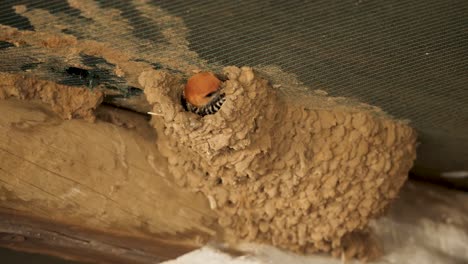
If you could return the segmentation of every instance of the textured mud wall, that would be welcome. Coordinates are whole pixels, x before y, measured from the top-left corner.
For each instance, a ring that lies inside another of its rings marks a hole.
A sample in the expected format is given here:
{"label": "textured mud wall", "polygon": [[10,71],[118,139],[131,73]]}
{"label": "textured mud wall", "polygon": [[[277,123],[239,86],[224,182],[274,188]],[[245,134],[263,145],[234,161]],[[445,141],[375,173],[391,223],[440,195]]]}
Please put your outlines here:
{"label": "textured mud wall", "polygon": [[139,79],[154,112],[162,114],[152,122],[158,133],[158,148],[168,158],[171,172],[178,184],[204,193],[219,216],[219,224],[226,228],[225,236],[230,242],[239,240],[262,242],[297,251],[338,251],[342,249],[342,238],[353,231],[365,228],[371,218],[379,215],[391,200],[395,198],[406,178],[415,158],[415,132],[404,122],[393,120],[381,112],[369,107],[348,105],[325,96],[313,96],[302,101],[314,102],[315,106],[306,106],[282,96],[269,85],[267,81],[256,76],[251,68],[226,67],[224,71],[227,79],[223,87],[227,100],[217,114],[201,117],[184,111],[178,102],[183,83],[176,77],[164,72],[149,71],[142,73]]}

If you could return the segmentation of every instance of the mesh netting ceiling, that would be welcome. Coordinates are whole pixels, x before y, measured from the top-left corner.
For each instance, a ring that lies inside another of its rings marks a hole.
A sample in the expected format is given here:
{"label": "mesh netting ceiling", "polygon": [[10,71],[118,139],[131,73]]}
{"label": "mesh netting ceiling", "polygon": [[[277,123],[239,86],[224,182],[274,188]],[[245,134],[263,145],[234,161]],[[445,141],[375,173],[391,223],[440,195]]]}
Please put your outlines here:
{"label": "mesh netting ceiling", "polygon": [[[378,106],[395,117],[409,120],[418,131],[420,144],[415,172],[428,175],[438,175],[442,172],[468,170],[468,0],[441,1],[436,0],[420,1],[355,0],[351,1],[191,1],[149,1],[150,5],[159,7],[175,17],[180,17],[187,28],[188,48],[211,65],[225,66],[230,65],[260,67],[274,65],[289,73],[295,74],[300,82],[314,90],[319,89],[327,91],[331,96],[342,96],[355,98],[363,102]],[[79,27],[86,27],[89,19],[82,17],[81,11],[73,7],[66,1],[4,1],[0,3],[0,24],[27,30],[35,30],[34,25],[25,17],[18,14],[12,7],[20,4],[83,21],[66,29],[68,33],[81,38]],[[161,31],[163,24],[153,25],[150,18],[137,8],[141,1],[106,1],[96,1],[97,6],[105,10],[118,10],[122,18],[128,20],[132,28],[133,37],[143,40],[169,46],[175,44],[164,40]],[[111,31],[118,33],[121,28],[111,24],[101,29],[104,36]],[[128,37],[122,32],[122,38]]]}

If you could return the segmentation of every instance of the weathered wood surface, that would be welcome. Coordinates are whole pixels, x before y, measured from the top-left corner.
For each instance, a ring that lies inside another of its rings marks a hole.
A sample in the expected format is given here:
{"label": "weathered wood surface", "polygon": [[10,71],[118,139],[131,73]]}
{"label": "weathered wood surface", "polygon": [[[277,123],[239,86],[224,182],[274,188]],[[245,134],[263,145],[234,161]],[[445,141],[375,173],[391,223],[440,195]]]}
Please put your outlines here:
{"label": "weathered wood surface", "polygon": [[158,153],[154,144],[155,134],[148,125],[146,116],[110,108],[97,111],[102,119],[112,120],[113,124],[99,120],[94,123],[78,120],[63,121],[41,103],[21,101],[14,99],[0,100],[0,199],[0,246],[23,250],[44,252],[64,257],[104,263],[152,263],[175,257],[199,246],[216,235],[214,217],[204,197],[182,190],[171,184],[164,159]]}

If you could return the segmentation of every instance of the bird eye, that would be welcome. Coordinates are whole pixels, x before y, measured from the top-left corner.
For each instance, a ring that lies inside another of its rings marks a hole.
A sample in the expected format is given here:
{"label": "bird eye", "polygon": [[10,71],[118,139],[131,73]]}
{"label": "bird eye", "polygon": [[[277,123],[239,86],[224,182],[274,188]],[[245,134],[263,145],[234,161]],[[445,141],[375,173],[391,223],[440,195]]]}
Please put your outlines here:
{"label": "bird eye", "polygon": [[213,96],[216,92],[212,92],[208,93],[205,97],[209,97]]}

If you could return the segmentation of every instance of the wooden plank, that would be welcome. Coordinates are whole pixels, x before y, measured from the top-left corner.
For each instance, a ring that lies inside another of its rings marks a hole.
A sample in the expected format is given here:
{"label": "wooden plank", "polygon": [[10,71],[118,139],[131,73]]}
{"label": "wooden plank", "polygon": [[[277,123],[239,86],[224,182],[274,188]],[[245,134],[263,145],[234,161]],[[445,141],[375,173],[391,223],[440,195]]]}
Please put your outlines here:
{"label": "wooden plank", "polygon": [[116,263],[115,258],[121,259],[123,263],[152,263],[177,256],[199,246],[216,235],[215,217],[204,197],[181,189],[172,184],[165,160],[157,151],[154,141],[156,136],[148,124],[145,116],[111,108],[100,108],[99,114],[103,119],[112,120],[120,126],[99,120],[93,123],[82,120],[62,121],[49,108],[40,103],[10,99],[0,101],[0,164],[0,245],[23,250],[52,253],[74,259],[99,260],[103,263]]}

